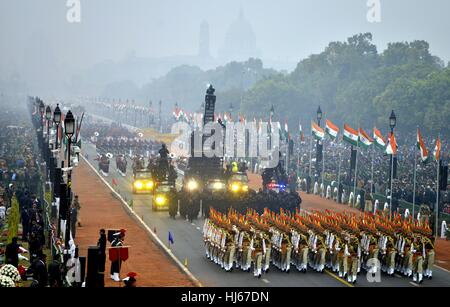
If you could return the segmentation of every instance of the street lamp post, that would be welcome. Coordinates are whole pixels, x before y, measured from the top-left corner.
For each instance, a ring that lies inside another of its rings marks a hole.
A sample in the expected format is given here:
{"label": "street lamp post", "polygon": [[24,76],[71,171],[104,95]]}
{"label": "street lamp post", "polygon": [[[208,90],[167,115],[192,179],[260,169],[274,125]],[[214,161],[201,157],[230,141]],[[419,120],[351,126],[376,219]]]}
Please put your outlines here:
{"label": "street lamp post", "polygon": [[[318,139],[316,142],[316,170],[318,178],[319,178],[321,172],[319,170],[319,157],[320,155],[319,150],[320,142]],[[321,109],[320,106],[319,106],[317,110],[317,120],[319,128],[321,124],[321,121],[323,114]]]}
{"label": "street lamp post", "polygon": [[65,243],[65,248],[67,249],[69,248],[70,230],[70,218],[71,194],[71,172],[70,168],[71,164],[71,139],[74,134],[75,130],[75,120],[71,111],[69,110],[66,116],[64,121],[65,133],[67,137],[68,141],[68,166],[69,170],[68,171],[67,190],[68,206],[66,222]]}
{"label": "street lamp post", "polygon": [[[389,178],[390,196],[390,206],[389,204],[390,218],[392,214],[392,207],[393,187],[393,179],[394,163],[394,159],[393,154],[390,154],[390,174]],[[389,123],[391,131],[391,136],[394,132],[394,129],[396,125],[396,116],[394,112],[394,110],[393,109],[389,118]]]}
{"label": "street lamp post", "polygon": [[48,164],[50,160],[50,153],[49,149],[50,139],[50,126],[51,118],[52,114],[50,106],[47,106],[46,109],[45,113],[45,117],[47,124],[47,135],[45,145],[46,156],[47,162]]}
{"label": "street lamp post", "polygon": [[45,117],[47,121],[47,139],[49,142],[49,138],[50,122],[52,114],[50,106],[47,106],[46,109],[45,113]]}
{"label": "street lamp post", "polygon": [[40,142],[42,155],[45,161],[45,153],[43,144],[44,134],[44,122],[45,106],[42,100],[40,100],[39,106],[39,110],[41,117],[41,135]]}
{"label": "street lamp post", "polygon": [[59,107],[59,104],[57,104],[56,108],[55,108],[53,116],[53,120],[55,124],[56,128],[56,134],[55,145],[55,149],[58,149],[58,142],[59,126],[61,122],[61,111]]}

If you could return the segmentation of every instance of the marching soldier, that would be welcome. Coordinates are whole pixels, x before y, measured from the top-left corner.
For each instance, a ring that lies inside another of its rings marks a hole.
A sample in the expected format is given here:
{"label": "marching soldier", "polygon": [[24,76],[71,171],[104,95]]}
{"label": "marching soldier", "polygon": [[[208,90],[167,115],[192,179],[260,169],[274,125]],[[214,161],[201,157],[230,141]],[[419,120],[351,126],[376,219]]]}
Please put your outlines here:
{"label": "marching soldier", "polygon": [[423,244],[423,242],[419,236],[414,242],[415,242],[414,246],[418,246],[416,248],[412,250],[413,256],[413,281],[416,282],[421,283],[423,280],[423,269],[424,257],[426,256],[424,252],[425,252]]}
{"label": "marching soldier", "polygon": [[[319,272],[323,272],[325,265],[325,259],[327,247],[325,243],[324,236],[322,235],[317,234],[315,239],[314,246],[314,269]],[[326,235],[325,232],[324,235]]]}
{"label": "marching soldier", "polygon": [[284,230],[286,231],[282,232],[281,241],[281,270],[285,272],[289,273],[290,270],[291,258],[292,247],[291,240],[289,236],[289,229],[285,228]]}
{"label": "marching soldier", "polygon": [[264,237],[261,231],[255,231],[252,239],[253,241],[253,246],[252,257],[254,265],[254,276],[260,278],[262,273],[262,264],[264,248]]}
{"label": "marching soldier", "polygon": [[240,233],[239,232],[236,226],[232,226],[232,232],[227,232],[226,235],[226,241],[225,243],[226,249],[224,257],[224,268],[226,271],[230,271],[233,269],[234,257],[236,248],[235,241],[235,235]]}
{"label": "marching soldier", "polygon": [[424,236],[422,240],[424,246],[423,247],[425,250],[425,258],[424,265],[425,271],[424,276],[431,280],[432,276],[432,272],[434,264],[435,259],[434,242],[434,238],[431,238]]}
{"label": "marching soldier", "polygon": [[353,236],[349,238],[348,247],[348,261],[349,265],[348,266],[348,270],[347,281],[352,283],[356,283],[357,275],[358,271],[360,254],[359,241],[357,237]]}
{"label": "marching soldier", "polygon": [[271,258],[272,244],[272,243],[270,235],[265,232],[262,233],[263,237],[263,262],[264,264],[263,269],[264,273],[267,273],[269,270]]}

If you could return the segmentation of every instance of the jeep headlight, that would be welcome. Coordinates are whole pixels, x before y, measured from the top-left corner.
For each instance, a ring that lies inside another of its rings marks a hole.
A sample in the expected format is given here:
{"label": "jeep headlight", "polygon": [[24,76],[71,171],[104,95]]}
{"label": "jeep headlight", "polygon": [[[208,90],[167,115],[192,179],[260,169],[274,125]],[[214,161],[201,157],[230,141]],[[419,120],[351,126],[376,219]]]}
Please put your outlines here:
{"label": "jeep headlight", "polygon": [[148,181],[145,186],[146,186],[147,189],[152,189],[154,185],[153,181]]}
{"label": "jeep headlight", "polygon": [[135,182],[134,183],[134,187],[139,190],[143,188],[143,183],[141,181],[137,181]]}
{"label": "jeep headlight", "polygon": [[220,190],[224,189],[224,183],[220,182],[214,182],[212,185],[212,189],[215,190]]}
{"label": "jeep headlight", "polygon": [[164,196],[160,195],[158,195],[155,199],[156,204],[159,205],[164,205],[166,202],[166,198]]}
{"label": "jeep headlight", "polygon": [[234,182],[231,186],[231,190],[234,192],[235,192],[239,191],[240,187],[239,184],[235,183]]}
{"label": "jeep headlight", "polygon": [[190,180],[187,185],[188,190],[191,191],[196,190],[198,187],[198,183],[194,180]]}

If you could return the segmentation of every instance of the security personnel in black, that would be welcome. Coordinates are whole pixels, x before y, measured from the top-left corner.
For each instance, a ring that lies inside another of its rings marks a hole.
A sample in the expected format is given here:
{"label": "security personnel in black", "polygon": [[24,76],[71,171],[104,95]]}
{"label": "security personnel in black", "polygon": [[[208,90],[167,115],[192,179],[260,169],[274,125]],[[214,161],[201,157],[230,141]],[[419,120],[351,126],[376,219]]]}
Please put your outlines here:
{"label": "security personnel in black", "polygon": [[199,198],[197,194],[195,194],[188,198],[187,206],[188,211],[187,209],[188,218],[191,223],[196,219],[199,213],[200,207],[199,202]]}
{"label": "security personnel in black", "polygon": [[339,183],[338,190],[338,203],[342,203],[342,201],[343,187],[342,183]]}
{"label": "security personnel in black", "polygon": [[167,194],[167,198],[169,203],[169,216],[174,219],[175,219],[178,209],[178,194],[175,189],[173,189]]}
{"label": "security personnel in black", "polygon": [[362,212],[366,211],[365,210],[365,190],[363,189],[361,189],[359,194],[360,196],[360,204],[359,204]]}
{"label": "security personnel in black", "polygon": [[311,186],[311,177],[308,175],[306,178],[306,193],[309,194],[310,194]]}
{"label": "security personnel in black", "polygon": [[190,197],[190,195],[183,190],[180,194],[179,196],[180,202],[180,215],[182,219],[186,219],[186,218],[188,211],[188,204]]}

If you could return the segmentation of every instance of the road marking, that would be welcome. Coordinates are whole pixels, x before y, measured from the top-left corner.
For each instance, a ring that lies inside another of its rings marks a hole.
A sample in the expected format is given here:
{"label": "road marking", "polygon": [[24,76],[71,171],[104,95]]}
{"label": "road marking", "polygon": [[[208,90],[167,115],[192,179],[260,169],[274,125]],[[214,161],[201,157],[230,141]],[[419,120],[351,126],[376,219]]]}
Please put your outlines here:
{"label": "road marking", "polygon": [[200,227],[196,227],[197,230],[200,230]]}
{"label": "road marking", "polygon": [[325,273],[339,281],[349,287],[354,287],[354,285],[349,283],[349,282],[346,281],[334,274],[327,270],[324,270]]}
{"label": "road marking", "polygon": [[394,274],[395,277],[401,278],[403,277],[398,274]]}
{"label": "road marking", "polygon": [[263,282],[268,284],[269,282],[270,284],[270,281],[266,279],[262,279]]}
{"label": "road marking", "polygon": [[416,287],[420,287],[420,285],[414,282],[409,282],[410,284]]}
{"label": "road marking", "polygon": [[440,266],[436,265],[433,266],[436,267],[448,273],[450,273],[450,271]]}
{"label": "road marking", "polygon": [[200,281],[187,269],[175,255],[148,226],[135,212],[135,211],[128,206],[127,202],[123,199],[121,195],[117,193],[111,185],[105,180],[88,160],[83,156],[81,156],[82,158],[88,165],[97,175],[103,182],[120,200],[124,208],[132,214],[147,231],[157,244],[159,244],[162,249],[169,255],[180,269],[185,272],[188,277],[199,287],[203,287]]}

